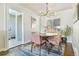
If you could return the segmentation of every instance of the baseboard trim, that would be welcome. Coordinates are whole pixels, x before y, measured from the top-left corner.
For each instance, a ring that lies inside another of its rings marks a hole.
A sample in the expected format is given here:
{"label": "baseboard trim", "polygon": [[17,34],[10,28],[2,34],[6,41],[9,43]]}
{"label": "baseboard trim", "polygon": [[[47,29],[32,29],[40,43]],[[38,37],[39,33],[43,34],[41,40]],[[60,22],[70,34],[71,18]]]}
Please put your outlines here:
{"label": "baseboard trim", "polygon": [[26,45],[31,44],[31,41],[27,42],[21,45],[25,45],[26,43]]}
{"label": "baseboard trim", "polygon": [[2,48],[4,49],[0,49],[0,53],[2,51],[7,51],[9,49]]}
{"label": "baseboard trim", "polygon": [[[13,49],[11,48],[2,48],[1,50],[0,48],[0,52],[10,50],[8,49]],[[27,45],[31,44],[31,41],[23,44],[18,45],[14,47],[12,48],[14,48],[21,45]]]}
{"label": "baseboard trim", "polygon": [[8,50],[22,45],[27,45],[31,44],[31,42],[27,42],[27,43],[17,45],[17,46],[10,48]]}
{"label": "baseboard trim", "polygon": [[78,56],[78,52],[77,48],[76,48],[73,46],[74,55],[77,56]]}
{"label": "baseboard trim", "polygon": [[3,48],[5,49],[0,49],[0,56],[2,56],[6,55],[9,51],[10,50]]}

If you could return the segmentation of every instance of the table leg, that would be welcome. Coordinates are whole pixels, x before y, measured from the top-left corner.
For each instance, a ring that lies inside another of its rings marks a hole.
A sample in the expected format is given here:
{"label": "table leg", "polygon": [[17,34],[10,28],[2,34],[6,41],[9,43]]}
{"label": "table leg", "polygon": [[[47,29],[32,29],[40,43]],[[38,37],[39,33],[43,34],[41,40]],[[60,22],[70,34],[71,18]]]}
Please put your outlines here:
{"label": "table leg", "polygon": [[40,47],[40,51],[39,55],[41,56],[41,44]]}

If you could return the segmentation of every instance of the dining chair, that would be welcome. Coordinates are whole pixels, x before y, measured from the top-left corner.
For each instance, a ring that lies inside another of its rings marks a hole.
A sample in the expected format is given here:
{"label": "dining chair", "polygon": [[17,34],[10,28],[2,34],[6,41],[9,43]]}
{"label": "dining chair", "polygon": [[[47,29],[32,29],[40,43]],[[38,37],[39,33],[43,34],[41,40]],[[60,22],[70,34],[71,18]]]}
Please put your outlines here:
{"label": "dining chair", "polygon": [[31,51],[32,53],[32,49],[36,47],[37,45],[40,49],[40,51],[39,55],[41,55],[41,46],[44,44],[46,44],[46,41],[41,38],[39,33],[33,32],[32,35],[32,39],[31,43],[32,41]]}
{"label": "dining chair", "polygon": [[48,41],[50,45],[49,46],[51,45],[52,46],[48,48],[48,54],[52,48],[56,46],[58,50],[58,51],[60,55],[61,45],[61,36],[59,35],[55,35],[55,36],[48,38]]}

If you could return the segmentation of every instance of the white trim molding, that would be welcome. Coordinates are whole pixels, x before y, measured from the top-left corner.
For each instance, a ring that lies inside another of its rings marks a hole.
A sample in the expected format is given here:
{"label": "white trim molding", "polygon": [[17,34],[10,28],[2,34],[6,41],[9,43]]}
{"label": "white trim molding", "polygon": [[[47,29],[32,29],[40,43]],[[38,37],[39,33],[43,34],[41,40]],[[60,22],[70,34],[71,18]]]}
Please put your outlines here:
{"label": "white trim molding", "polygon": [[2,51],[7,51],[9,49],[2,48],[4,49],[0,49],[0,53]]}
{"label": "white trim molding", "polygon": [[79,56],[78,53],[77,47],[76,49],[74,46],[73,51],[74,49],[74,54],[75,56]]}

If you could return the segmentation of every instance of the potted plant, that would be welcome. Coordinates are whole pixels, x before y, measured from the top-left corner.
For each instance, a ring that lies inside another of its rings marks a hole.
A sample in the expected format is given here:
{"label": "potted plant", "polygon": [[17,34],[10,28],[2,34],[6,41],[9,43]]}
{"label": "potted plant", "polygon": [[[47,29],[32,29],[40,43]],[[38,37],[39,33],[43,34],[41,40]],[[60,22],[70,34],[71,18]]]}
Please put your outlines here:
{"label": "potted plant", "polygon": [[63,43],[65,43],[66,45],[67,41],[67,37],[71,35],[72,31],[72,28],[71,27],[67,25],[64,29],[63,32],[64,37],[62,39]]}

